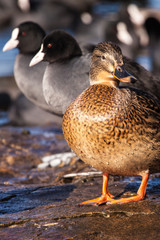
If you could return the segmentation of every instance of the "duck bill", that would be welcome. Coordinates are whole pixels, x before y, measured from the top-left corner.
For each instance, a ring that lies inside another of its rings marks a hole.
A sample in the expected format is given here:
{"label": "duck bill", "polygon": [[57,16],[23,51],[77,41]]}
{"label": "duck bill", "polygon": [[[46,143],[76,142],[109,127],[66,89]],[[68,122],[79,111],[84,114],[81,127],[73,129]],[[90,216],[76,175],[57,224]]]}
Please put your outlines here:
{"label": "duck bill", "polygon": [[42,61],[43,61],[45,53],[42,52],[43,48],[43,44],[42,43],[41,48],[37,54],[33,57],[29,65],[31,67]]}
{"label": "duck bill", "polygon": [[122,66],[120,67],[121,71],[120,71],[116,68],[114,73],[113,74],[114,77],[120,81],[126,83],[135,83],[137,80],[135,77],[130,74],[125,70],[124,66]]}
{"label": "duck bill", "polygon": [[17,47],[19,43],[19,40],[17,40],[18,35],[19,31],[19,29],[17,28],[15,28],[12,33],[11,39],[5,44],[2,50],[3,50],[3,52],[13,49]]}

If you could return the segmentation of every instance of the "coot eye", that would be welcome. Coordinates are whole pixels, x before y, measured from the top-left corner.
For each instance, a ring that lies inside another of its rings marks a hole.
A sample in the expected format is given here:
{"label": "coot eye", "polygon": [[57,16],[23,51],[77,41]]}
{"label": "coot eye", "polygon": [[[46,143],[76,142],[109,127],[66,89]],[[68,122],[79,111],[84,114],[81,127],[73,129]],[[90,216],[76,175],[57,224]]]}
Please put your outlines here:
{"label": "coot eye", "polygon": [[52,46],[52,44],[50,43],[46,46],[49,48],[53,47]]}
{"label": "coot eye", "polygon": [[22,36],[26,36],[26,32],[22,32]]}

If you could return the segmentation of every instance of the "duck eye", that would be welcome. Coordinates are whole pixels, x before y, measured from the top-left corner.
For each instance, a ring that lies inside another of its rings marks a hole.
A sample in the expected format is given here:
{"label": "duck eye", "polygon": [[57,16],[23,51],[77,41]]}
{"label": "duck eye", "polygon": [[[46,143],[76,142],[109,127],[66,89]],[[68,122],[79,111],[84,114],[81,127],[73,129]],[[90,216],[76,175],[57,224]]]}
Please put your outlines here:
{"label": "duck eye", "polygon": [[22,36],[26,36],[26,32],[22,32]]}
{"label": "duck eye", "polygon": [[52,44],[50,43],[46,46],[49,48],[53,47],[52,46]]}
{"label": "duck eye", "polygon": [[119,66],[117,66],[117,70],[120,72],[122,72],[122,68]]}
{"label": "duck eye", "polygon": [[102,55],[102,60],[105,60],[106,59],[104,55]]}

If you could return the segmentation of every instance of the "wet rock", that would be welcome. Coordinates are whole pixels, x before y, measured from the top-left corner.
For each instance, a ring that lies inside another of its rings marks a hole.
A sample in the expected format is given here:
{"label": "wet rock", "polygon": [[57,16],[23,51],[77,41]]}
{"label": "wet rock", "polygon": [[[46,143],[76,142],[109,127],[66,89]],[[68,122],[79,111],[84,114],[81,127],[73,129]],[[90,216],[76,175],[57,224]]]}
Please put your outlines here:
{"label": "wet rock", "polygon": [[[0,233],[1,239],[74,239],[145,239],[159,239],[160,235],[159,229],[160,225],[159,221],[160,219],[160,196],[158,196],[160,188],[160,184],[157,185],[158,189],[152,193],[148,192],[148,195],[154,196],[154,199],[147,198],[146,200],[135,203],[131,203],[123,205],[105,205],[97,207],[91,206],[80,206],[77,204],[86,199],[94,197],[101,192],[101,178],[97,178],[92,181],[85,182],[80,181],[76,183],[53,186],[41,186],[41,183],[35,187],[31,186],[27,187],[25,185],[13,190],[2,191],[1,187],[0,210]],[[129,183],[126,182],[114,182],[114,184],[110,184],[109,188],[114,194],[118,192],[123,192]],[[130,191],[134,191],[134,187],[130,187]]]}
{"label": "wet rock", "polygon": [[41,163],[41,157],[46,155],[50,155],[55,153],[68,151],[70,150],[66,142],[63,137],[61,128],[48,127],[44,128],[28,128],[28,129],[17,127],[1,127],[0,132],[1,132],[0,145],[0,167],[7,168],[5,167],[12,168],[16,168],[20,169],[21,168],[25,169],[26,168],[31,169],[39,163]]}
{"label": "wet rock", "polygon": [[[85,200],[97,197],[101,194],[102,178],[99,174],[96,175],[76,174],[97,171],[86,165],[80,160],[71,162],[67,165],[63,165],[55,168],[48,167],[44,170],[37,167],[40,162],[42,156],[69,150],[60,129],[55,129],[47,126],[39,130],[35,128],[28,129],[28,133],[25,135],[21,128],[1,128],[0,149],[0,239],[7,240],[14,240],[21,239],[26,240],[30,239],[41,240],[51,239],[58,240],[69,239],[84,240],[96,240],[103,239],[111,240],[144,239],[151,240],[160,238],[160,174],[152,175],[149,181],[147,189],[147,197],[144,201],[119,205],[103,205],[98,207],[94,206],[80,206],[79,203]],[[110,176],[109,189],[112,194],[117,197],[124,197],[136,193],[140,183],[141,178],[124,178],[117,176]],[[75,173],[67,178],[66,174]]]}

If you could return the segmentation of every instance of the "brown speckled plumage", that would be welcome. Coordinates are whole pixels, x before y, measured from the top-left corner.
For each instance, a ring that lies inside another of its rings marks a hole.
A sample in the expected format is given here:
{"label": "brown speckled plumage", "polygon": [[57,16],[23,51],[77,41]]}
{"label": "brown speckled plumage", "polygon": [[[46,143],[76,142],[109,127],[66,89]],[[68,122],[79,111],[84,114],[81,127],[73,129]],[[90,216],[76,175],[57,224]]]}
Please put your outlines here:
{"label": "brown speckled plumage", "polygon": [[82,93],[69,107],[64,115],[63,126],[64,135],[69,145],[78,156],[87,163],[104,172],[120,175],[138,175],[143,171],[149,170],[151,173],[160,171],[160,163],[158,167],[156,161],[159,161],[160,152],[159,145],[160,136],[159,132],[160,124],[160,111],[157,104],[145,94],[141,92],[123,88],[121,89],[112,88],[105,85],[95,84]]}
{"label": "brown speckled plumage", "polygon": [[[108,73],[111,73],[111,66],[108,67],[108,58],[106,66],[101,56],[108,50],[102,46],[104,45],[98,45],[97,49],[94,51],[92,60],[90,77],[94,84],[87,88],[68,108],[63,118],[63,129],[64,135],[69,145],[78,156],[85,162],[100,170],[104,173],[128,176],[143,176],[147,173],[155,173],[160,171],[160,107],[159,103],[154,97],[143,91],[135,89],[123,87],[121,88],[117,87],[118,84],[116,79],[109,77],[111,84],[108,84],[108,79],[104,82],[98,77],[100,72],[105,72],[109,67]],[[120,57],[117,59],[116,54],[112,54],[111,61],[115,58],[115,62],[113,64],[113,69],[117,67]],[[117,50],[109,43],[111,48],[107,56],[111,55],[111,49],[114,53]],[[121,54],[118,47],[117,55]]]}

